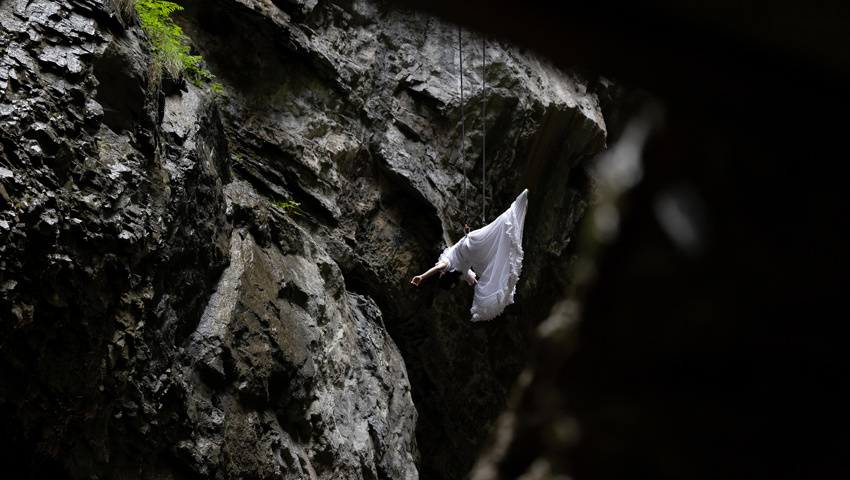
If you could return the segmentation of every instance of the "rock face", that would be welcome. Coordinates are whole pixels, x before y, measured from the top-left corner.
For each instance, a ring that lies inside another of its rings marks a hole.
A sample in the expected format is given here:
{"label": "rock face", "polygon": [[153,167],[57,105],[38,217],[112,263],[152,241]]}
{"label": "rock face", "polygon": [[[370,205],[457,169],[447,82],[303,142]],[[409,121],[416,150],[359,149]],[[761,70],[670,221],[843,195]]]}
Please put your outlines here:
{"label": "rock face", "polygon": [[[364,1],[278,2],[255,0],[186,1],[178,20],[225,89],[219,99],[186,81],[149,82],[150,60],[138,25],[120,21],[108,0],[11,1],[0,3],[0,91],[0,432],[6,461],[24,464],[29,478],[462,478],[469,470],[529,354],[531,333],[569,282],[575,226],[587,206],[590,184],[583,168],[604,148],[606,131],[593,84],[561,71],[532,54],[488,38],[485,74],[481,66],[481,37],[465,32],[466,153],[470,226],[481,226],[482,99],[486,99],[486,218],[497,216],[524,187],[532,190],[525,230],[526,260],[515,303],[493,322],[469,322],[470,288],[448,294],[427,285],[414,289],[408,279],[428,268],[444,247],[462,236],[464,209],[456,28],[435,18]],[[275,204],[285,199],[300,202],[299,216]]]}

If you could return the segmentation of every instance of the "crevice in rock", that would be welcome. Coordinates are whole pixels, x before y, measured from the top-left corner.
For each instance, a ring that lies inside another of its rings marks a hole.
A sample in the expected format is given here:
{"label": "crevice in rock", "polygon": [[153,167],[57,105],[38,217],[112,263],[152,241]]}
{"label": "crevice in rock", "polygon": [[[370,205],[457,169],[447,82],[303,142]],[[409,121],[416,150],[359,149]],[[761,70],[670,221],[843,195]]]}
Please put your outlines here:
{"label": "crevice in rock", "polygon": [[95,100],[103,109],[103,123],[109,128],[119,134],[125,131],[132,131],[134,127],[140,120],[145,100],[145,90],[142,79],[138,76],[141,72],[132,70],[134,67],[141,68],[141,58],[138,65],[127,64],[128,55],[132,54],[134,36],[128,31],[121,31],[116,33],[113,41],[104,53],[94,58],[93,65],[93,75],[97,79],[98,85]]}

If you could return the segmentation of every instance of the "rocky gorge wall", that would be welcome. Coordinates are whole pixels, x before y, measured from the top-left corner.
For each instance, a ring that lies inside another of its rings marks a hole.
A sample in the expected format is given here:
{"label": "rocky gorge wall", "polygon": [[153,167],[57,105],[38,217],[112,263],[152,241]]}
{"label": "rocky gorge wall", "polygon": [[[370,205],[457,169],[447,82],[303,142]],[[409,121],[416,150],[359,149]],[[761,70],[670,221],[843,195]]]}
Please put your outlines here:
{"label": "rocky gorge wall", "polygon": [[[570,281],[576,225],[588,204],[591,186],[585,168],[605,146],[606,131],[599,100],[607,95],[604,85],[562,72],[540,57],[494,39],[487,39],[487,212],[495,218],[524,187],[531,190],[524,245],[526,256],[515,304],[494,322],[469,323],[470,288],[448,294],[427,285],[414,290],[408,280],[429,267],[444,247],[462,236],[463,197],[457,28],[433,17],[366,1],[280,2],[253,0],[186,1],[177,20],[225,89],[218,99],[187,81],[151,83],[144,36],[134,20],[121,21],[107,0],[14,1],[0,3],[2,58],[0,65],[0,313],[0,428],[7,462],[24,463],[29,478],[461,478],[469,471],[530,352],[532,332]],[[463,44],[470,216],[476,229],[481,205],[481,37],[468,31]],[[299,201],[299,216],[280,208],[267,199]]]}

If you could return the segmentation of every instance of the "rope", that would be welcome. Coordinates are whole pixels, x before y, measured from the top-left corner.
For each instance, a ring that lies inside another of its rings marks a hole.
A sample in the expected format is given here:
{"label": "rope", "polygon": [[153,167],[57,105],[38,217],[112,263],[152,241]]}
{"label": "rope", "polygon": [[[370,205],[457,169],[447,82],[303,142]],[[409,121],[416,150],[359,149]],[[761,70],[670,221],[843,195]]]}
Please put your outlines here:
{"label": "rope", "polygon": [[[464,185],[463,189],[464,201],[464,232],[468,234],[470,230],[469,223],[467,187],[467,173],[465,155],[465,108],[463,82],[462,27],[458,26],[458,37],[460,68],[459,74],[460,78],[461,128],[462,126],[461,145],[461,153],[463,165],[463,169]],[[482,54],[483,58],[482,69],[482,226],[486,225],[486,110],[486,36],[482,36]]]}
{"label": "rope", "polygon": [[459,25],[458,29],[460,68],[460,86],[461,108],[462,143],[461,150],[463,165],[464,189],[463,187],[464,201],[464,231],[467,235],[470,230],[467,203],[467,175],[465,157],[465,127],[464,122],[465,114],[464,109],[463,74],[462,36],[462,29]]}
{"label": "rope", "polygon": [[486,214],[485,210],[486,204],[486,36],[482,35],[482,92],[482,226],[486,225]]}

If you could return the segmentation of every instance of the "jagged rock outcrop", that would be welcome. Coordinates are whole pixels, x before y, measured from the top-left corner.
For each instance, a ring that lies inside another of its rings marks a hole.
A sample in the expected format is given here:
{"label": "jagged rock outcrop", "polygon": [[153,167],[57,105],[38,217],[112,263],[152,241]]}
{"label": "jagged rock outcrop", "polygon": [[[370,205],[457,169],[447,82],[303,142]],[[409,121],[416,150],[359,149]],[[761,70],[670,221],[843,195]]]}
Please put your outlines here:
{"label": "jagged rock outcrop", "polygon": [[[461,236],[463,205],[456,27],[431,17],[365,1],[277,2],[254,0],[186,1],[178,20],[225,88],[219,100],[185,80],[152,85],[142,31],[132,22],[119,22],[113,3],[103,0],[38,1],[1,3],[0,123],[0,402],[4,455],[26,462],[29,476],[124,478],[460,478],[468,472],[527,357],[532,330],[563,291],[574,256],[572,236],[588,202],[590,183],[582,167],[605,146],[605,129],[593,85],[511,45],[487,39],[487,94],[481,91],[481,37],[467,32],[465,43],[470,217],[477,220],[481,205],[481,99],[487,98],[487,211],[492,219],[524,188],[532,189],[526,227],[526,260],[515,303],[493,323],[469,323],[470,289],[447,293],[408,286],[409,278],[429,267],[443,247]],[[300,201],[300,217],[279,208],[267,199]]]}
{"label": "jagged rock outcrop", "polygon": [[[446,243],[462,236],[463,188],[460,149],[460,108],[456,28],[426,15],[388,10],[367,2],[313,4],[248,2],[187,2],[184,24],[228,92],[221,106],[236,158],[233,169],[265,193],[298,200],[320,226],[320,235],[344,274],[348,288],[375,299],[384,314],[388,329],[405,356],[421,421],[418,430],[424,475],[454,479],[466,473],[528,352],[531,326],[546,316],[551,303],[542,300],[562,293],[571,254],[564,254],[586,203],[587,179],[578,164],[591,159],[604,145],[604,126],[594,96],[583,91],[587,85],[510,46],[489,41],[487,64],[488,207],[491,217],[504,209],[523,187],[531,188],[531,206],[525,234],[530,240],[518,303],[495,324],[475,325],[468,323],[469,290],[449,295],[410,289],[409,278],[429,267]],[[480,207],[481,131],[481,37],[466,32],[467,141],[471,219],[475,228]]]}
{"label": "jagged rock outcrop", "polygon": [[380,311],[371,299],[346,291],[338,266],[310,237],[309,233],[243,183],[235,181],[227,186],[228,211],[236,223],[230,241],[230,262],[186,347],[177,377],[182,391],[191,392],[184,402],[190,425],[199,426],[176,443],[177,457],[203,476],[239,477],[248,473],[259,478],[416,478],[414,432],[416,416],[403,359],[385,329]]}
{"label": "jagged rock outcrop", "polygon": [[[2,166],[2,324],[2,368],[0,375],[6,456],[32,463],[26,467],[34,477],[65,471],[74,478],[120,471],[128,465],[113,461],[127,451],[156,452],[165,427],[183,407],[162,400],[165,390],[160,390],[176,350],[193,327],[184,321],[202,313],[212,288],[227,262],[229,230],[222,186],[230,181],[226,142],[216,132],[222,129],[218,113],[206,96],[185,97],[192,127],[169,138],[161,114],[164,97],[146,85],[147,61],[136,35],[114,35],[121,30],[100,2],[4,2],[0,7],[4,52],[0,87],[3,91]],[[56,459],[53,466],[41,458]]]}

